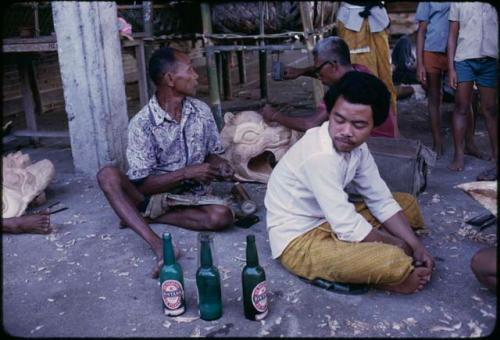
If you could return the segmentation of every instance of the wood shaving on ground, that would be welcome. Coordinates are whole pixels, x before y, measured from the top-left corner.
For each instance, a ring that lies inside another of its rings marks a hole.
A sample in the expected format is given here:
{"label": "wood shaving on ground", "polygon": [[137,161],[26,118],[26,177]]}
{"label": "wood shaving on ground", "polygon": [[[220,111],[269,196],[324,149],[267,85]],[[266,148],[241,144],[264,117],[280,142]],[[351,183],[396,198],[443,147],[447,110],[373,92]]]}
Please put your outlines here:
{"label": "wood shaving on ground", "polygon": [[455,331],[461,328],[462,324],[461,322],[458,323],[450,327],[439,326],[435,326],[430,329],[430,332],[434,332],[447,331],[452,332],[450,331]]}
{"label": "wood shaving on ground", "polygon": [[475,241],[488,244],[489,245],[496,245],[497,243],[497,238],[496,234],[491,234],[485,235],[481,232],[477,230],[473,227],[468,225],[463,225],[459,230],[458,228],[457,234],[465,238]]}
{"label": "wood shaving on ground", "polygon": [[469,321],[467,324],[467,325],[472,332],[470,335],[470,337],[481,337],[482,333],[482,330],[480,326],[475,323],[477,322],[473,321]]}
{"label": "wood shaving on ground", "polygon": [[182,317],[184,316],[179,316],[172,319],[178,323],[188,323],[193,321],[199,319],[199,316],[190,317],[188,316]]}
{"label": "wood shaving on ground", "polygon": [[190,337],[201,337],[201,331],[199,327],[195,327],[195,328],[190,335]]}
{"label": "wood shaving on ground", "polygon": [[333,321],[330,316],[331,315],[325,315],[328,320],[327,322],[330,330],[330,336],[334,336],[336,335],[336,331],[340,328],[340,326],[337,320],[333,319]]}

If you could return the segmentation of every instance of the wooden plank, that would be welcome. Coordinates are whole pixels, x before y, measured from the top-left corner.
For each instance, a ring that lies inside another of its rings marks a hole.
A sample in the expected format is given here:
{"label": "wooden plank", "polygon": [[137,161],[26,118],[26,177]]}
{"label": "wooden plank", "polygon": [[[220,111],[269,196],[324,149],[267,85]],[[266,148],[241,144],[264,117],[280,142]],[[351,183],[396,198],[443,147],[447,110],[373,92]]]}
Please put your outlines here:
{"label": "wooden plank", "polygon": [[14,131],[11,133],[13,136],[20,137],[35,137],[54,138],[69,138],[70,136],[68,131],[49,131],[43,130],[33,131],[25,129],[26,130],[20,130]]}
{"label": "wooden plank", "polygon": [[3,53],[11,53],[34,52],[38,52],[57,51],[57,43],[39,43],[17,44],[3,44]]}
{"label": "wooden plank", "polygon": [[385,6],[388,13],[415,13],[418,5],[418,2],[386,2]]}
{"label": "wooden plank", "polygon": [[[35,102],[30,80],[29,67],[29,61],[21,59],[18,64],[19,71],[21,83],[22,102],[23,108],[25,115],[26,123],[28,130],[33,131],[38,131],[35,113]],[[35,145],[39,140],[33,139]]]}
{"label": "wooden plank", "polygon": [[[302,22],[304,29],[304,33],[306,37],[305,41],[308,52],[308,58],[311,65],[313,61],[312,52],[314,46],[314,39],[312,35],[308,35],[314,31],[311,13],[310,2],[299,2],[299,7],[301,15]],[[322,84],[318,79],[313,79],[313,91],[315,106],[318,106],[323,100],[324,93],[324,89]]]}
{"label": "wooden plank", "polygon": [[149,98],[148,89],[148,79],[146,69],[146,64],[144,46],[143,40],[139,42],[141,43],[135,47],[135,54],[137,66],[138,79],[139,91],[140,105],[145,106],[148,102]]}

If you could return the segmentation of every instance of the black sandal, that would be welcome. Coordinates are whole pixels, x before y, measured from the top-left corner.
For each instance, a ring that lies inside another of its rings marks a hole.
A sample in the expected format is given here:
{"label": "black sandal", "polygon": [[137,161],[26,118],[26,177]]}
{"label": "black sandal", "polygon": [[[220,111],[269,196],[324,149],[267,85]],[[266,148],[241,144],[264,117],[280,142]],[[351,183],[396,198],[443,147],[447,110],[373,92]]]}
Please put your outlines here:
{"label": "black sandal", "polygon": [[492,181],[497,179],[497,167],[495,166],[491,168],[483,171],[477,176],[476,180],[479,181]]}
{"label": "black sandal", "polygon": [[309,280],[301,277],[302,280],[312,284],[316,286],[336,293],[350,295],[359,295],[368,292],[369,286],[365,284],[343,283],[325,280],[326,279],[317,278],[313,280]]}

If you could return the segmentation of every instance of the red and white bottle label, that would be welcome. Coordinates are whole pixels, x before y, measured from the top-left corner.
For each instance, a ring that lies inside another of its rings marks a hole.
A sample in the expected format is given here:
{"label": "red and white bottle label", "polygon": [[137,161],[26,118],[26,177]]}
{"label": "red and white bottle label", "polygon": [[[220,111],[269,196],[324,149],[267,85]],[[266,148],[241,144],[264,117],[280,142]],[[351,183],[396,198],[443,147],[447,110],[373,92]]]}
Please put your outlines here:
{"label": "red and white bottle label", "polygon": [[161,284],[162,297],[165,307],[170,310],[175,310],[181,307],[184,293],[183,288],[180,282],[176,280],[166,280]]}
{"label": "red and white bottle label", "polygon": [[254,307],[257,311],[262,313],[263,312],[267,311],[267,281],[263,281],[256,285],[252,291],[251,297],[252,303]]}

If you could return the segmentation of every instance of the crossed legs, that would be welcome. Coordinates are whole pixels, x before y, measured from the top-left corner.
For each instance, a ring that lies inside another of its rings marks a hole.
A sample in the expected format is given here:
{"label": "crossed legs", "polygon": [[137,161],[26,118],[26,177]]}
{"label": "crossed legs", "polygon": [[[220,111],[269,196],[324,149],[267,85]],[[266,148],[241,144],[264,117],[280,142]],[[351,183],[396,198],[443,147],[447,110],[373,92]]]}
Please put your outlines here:
{"label": "crossed legs", "polygon": [[[121,220],[123,224],[129,227],[142,237],[150,246],[159,260],[163,259],[162,248],[162,240],[149,226],[149,222],[158,223],[165,223],[177,225],[192,230],[221,230],[231,225],[233,221],[232,214],[229,208],[223,206],[213,205],[179,208],[173,209],[165,214],[153,220],[145,219],[138,210],[138,206],[144,201],[145,197],[138,189],[118,168],[111,166],[107,166],[98,171],[97,178],[99,184],[111,206]],[[153,273],[154,277],[158,275],[158,265]]]}

